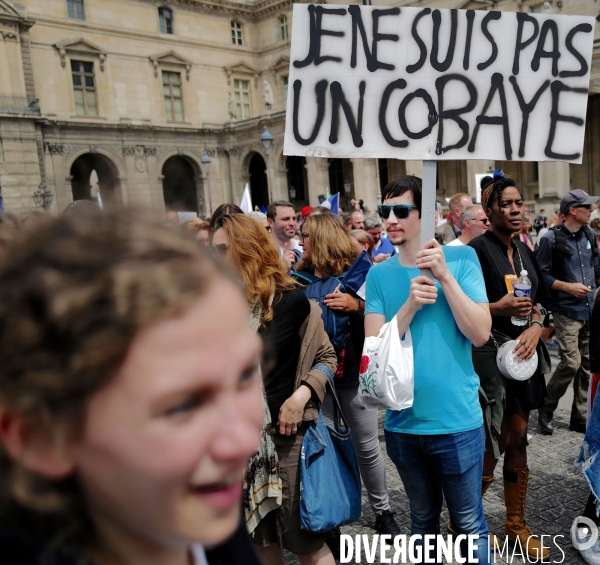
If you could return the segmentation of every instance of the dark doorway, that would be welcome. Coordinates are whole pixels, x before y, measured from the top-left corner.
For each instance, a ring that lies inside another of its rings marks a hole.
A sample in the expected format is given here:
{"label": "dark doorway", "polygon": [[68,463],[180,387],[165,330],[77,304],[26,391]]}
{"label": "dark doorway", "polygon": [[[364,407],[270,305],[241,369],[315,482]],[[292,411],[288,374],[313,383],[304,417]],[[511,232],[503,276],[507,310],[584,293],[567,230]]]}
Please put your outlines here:
{"label": "dark doorway", "polygon": [[[330,184],[328,193],[333,194],[339,193],[341,198],[340,202],[344,201],[344,197],[348,200],[355,197],[355,191],[353,171],[353,167],[352,163],[349,159],[331,158],[329,160],[329,180]],[[350,193],[346,195],[344,188],[345,181],[350,182]]]}
{"label": "dark doorway", "polygon": [[383,189],[389,182],[389,174],[388,159],[378,159],[378,166],[380,185],[380,189]]}
{"label": "dark doorway", "polygon": [[[298,156],[289,156],[286,160],[288,187],[290,196],[290,200],[298,206],[305,206],[307,203],[306,189],[307,185],[306,158]],[[295,196],[292,200],[292,195],[291,191],[292,187],[295,189]]]}
{"label": "dark doorway", "polygon": [[99,192],[103,207],[108,208],[117,204],[121,203],[120,193],[117,189],[119,183],[114,166],[103,156],[96,153],[87,153],[76,159],[71,167],[70,174],[72,178],[72,186],[73,200],[97,200],[97,194],[92,194],[91,176],[93,171],[96,171],[99,186],[94,188]]}
{"label": "dark doorway", "polygon": [[196,190],[195,176],[193,168],[185,158],[178,156],[173,156],[166,161],[162,169],[163,181],[163,191],[166,209],[176,211],[189,211],[198,212],[198,202]]}
{"label": "dark doorway", "polygon": [[269,204],[269,199],[268,182],[266,172],[266,165],[264,159],[256,152],[251,159],[249,165],[250,185],[252,204],[260,209],[264,206],[266,208]]}

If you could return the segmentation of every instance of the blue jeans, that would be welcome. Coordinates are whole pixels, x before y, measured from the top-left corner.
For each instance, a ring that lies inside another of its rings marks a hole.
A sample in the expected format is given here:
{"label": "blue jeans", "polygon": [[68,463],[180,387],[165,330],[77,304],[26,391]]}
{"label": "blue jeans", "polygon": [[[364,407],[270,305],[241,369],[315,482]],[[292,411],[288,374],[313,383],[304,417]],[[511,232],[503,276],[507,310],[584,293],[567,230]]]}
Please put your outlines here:
{"label": "blue jeans", "polygon": [[[476,534],[480,536],[475,554],[478,564],[489,564],[488,549],[488,529],[484,514],[481,492],[482,484],[483,457],[485,450],[485,433],[483,426],[475,430],[453,434],[435,435],[415,435],[385,431],[387,453],[397,468],[410,502],[411,535],[440,534],[440,516],[443,497],[445,497],[453,528],[458,534]],[[468,557],[466,541],[461,547],[462,557]],[[437,548],[431,557],[435,559]]]}

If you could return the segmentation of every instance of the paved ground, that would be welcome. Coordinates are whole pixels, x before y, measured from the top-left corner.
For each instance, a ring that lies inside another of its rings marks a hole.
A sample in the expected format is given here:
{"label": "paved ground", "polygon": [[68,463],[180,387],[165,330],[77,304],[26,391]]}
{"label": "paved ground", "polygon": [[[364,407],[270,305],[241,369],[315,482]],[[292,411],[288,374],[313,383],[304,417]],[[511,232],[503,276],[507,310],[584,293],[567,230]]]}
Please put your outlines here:
{"label": "paved ground", "polygon": [[[532,436],[528,450],[530,477],[527,507],[527,519],[534,533],[540,535],[565,536],[556,540],[564,553],[564,557],[558,549],[552,548],[549,562],[577,565],[585,563],[571,544],[569,531],[574,518],[582,513],[589,493],[587,485],[580,470],[573,468],[573,462],[579,453],[583,436],[568,430],[572,392],[571,388],[569,394],[563,398],[555,415],[557,429],[553,436],[542,435],[537,424],[537,412],[532,413],[530,419],[530,432]],[[393,509],[397,512],[396,517],[403,533],[410,534],[410,522],[407,496],[395,468],[387,456],[381,427],[380,440],[388,471],[387,478]],[[502,461],[496,469],[496,480],[489,489],[484,499],[484,505],[489,527],[492,532],[503,535],[505,515],[502,481]],[[374,534],[374,520],[363,488],[363,516],[354,524],[342,528],[342,533],[352,534]],[[524,561],[517,556],[511,561],[496,560],[498,564],[511,563],[518,564]],[[286,554],[286,564],[298,564],[294,556]],[[445,508],[442,517],[442,525],[448,521]],[[444,525],[441,533],[446,533]],[[553,358],[554,367],[557,361]]]}

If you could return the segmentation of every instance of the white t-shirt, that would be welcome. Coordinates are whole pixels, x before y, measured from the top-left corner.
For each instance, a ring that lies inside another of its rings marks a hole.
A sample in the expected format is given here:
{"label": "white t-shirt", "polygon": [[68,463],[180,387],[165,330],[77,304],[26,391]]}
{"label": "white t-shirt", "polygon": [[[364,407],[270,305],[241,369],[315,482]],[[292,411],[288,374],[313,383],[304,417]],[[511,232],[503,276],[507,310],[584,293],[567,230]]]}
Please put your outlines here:
{"label": "white t-shirt", "polygon": [[456,238],[458,239],[453,240],[447,244],[445,245],[450,246],[459,246],[466,245],[460,241],[460,239]]}
{"label": "white t-shirt", "polygon": [[192,555],[194,559],[194,565],[208,565],[208,563],[205,552],[203,546],[199,544],[194,544],[191,548]]}
{"label": "white t-shirt", "polygon": [[[289,240],[292,242],[292,248],[289,250],[297,250],[301,253],[303,253],[303,250],[301,246],[300,248],[299,241],[293,238],[293,239]],[[283,257],[283,254],[285,250],[285,247],[283,247],[276,242],[277,245],[280,250],[280,257]]]}

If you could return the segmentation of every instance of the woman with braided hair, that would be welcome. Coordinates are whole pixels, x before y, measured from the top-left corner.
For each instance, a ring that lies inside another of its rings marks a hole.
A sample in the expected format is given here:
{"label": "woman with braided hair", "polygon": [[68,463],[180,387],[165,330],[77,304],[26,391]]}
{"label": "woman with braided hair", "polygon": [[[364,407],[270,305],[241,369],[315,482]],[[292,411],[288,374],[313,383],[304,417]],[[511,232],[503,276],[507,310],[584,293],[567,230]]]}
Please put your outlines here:
{"label": "woman with braided hair", "polygon": [[[540,337],[542,332],[541,316],[536,304],[545,302],[547,293],[539,267],[531,249],[518,238],[525,214],[523,198],[515,182],[498,169],[493,175],[484,177],[481,182],[481,203],[491,223],[490,230],[468,243],[476,250],[483,271],[492,317],[492,335],[486,344],[473,350],[473,363],[480,380],[480,395],[486,428],[486,446],[482,482],[482,496],[494,479],[494,471],[500,456],[504,454],[503,479],[507,514],[505,534],[511,540],[520,542],[521,547],[533,558],[548,557],[548,552],[533,534],[525,519],[525,506],[529,473],[527,465],[527,430],[530,411],[543,407],[546,391],[544,373],[550,370],[548,354]],[[499,371],[496,360],[497,346],[514,339],[518,341],[513,353],[518,360],[531,359],[537,350],[539,361],[535,374],[525,382],[506,379]],[[526,270],[532,285],[530,297],[516,297],[512,285],[522,270]],[[512,316],[528,318],[525,326],[512,325]]]}

